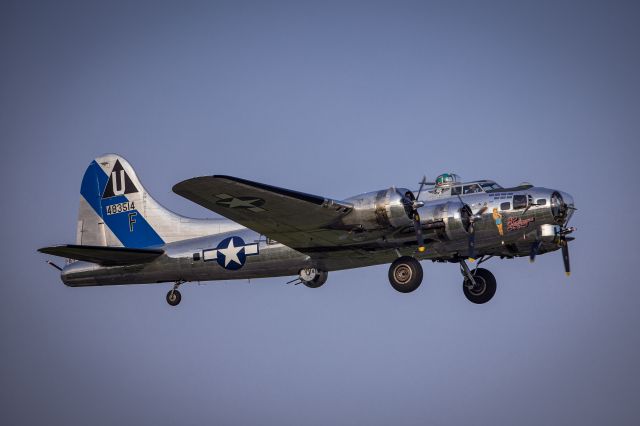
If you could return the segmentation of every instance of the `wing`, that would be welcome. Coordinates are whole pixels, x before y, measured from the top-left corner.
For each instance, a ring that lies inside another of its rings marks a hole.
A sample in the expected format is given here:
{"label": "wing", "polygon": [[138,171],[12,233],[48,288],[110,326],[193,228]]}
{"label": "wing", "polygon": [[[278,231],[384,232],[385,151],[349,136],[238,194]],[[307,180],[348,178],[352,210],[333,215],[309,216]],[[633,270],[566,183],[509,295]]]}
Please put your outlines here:
{"label": "wing", "polygon": [[352,243],[346,239],[348,231],[338,226],[340,219],[351,211],[353,206],[347,203],[229,176],[216,175],[189,179],[179,183],[172,188],[174,192],[204,207],[288,246],[303,251],[313,251],[313,248],[330,247],[338,245],[347,245]]}
{"label": "wing", "polygon": [[142,249],[119,247],[93,246],[76,245],[59,245],[38,249],[39,252],[67,258],[91,262],[106,266],[136,264],[150,262],[165,252],[163,250],[155,249]]}

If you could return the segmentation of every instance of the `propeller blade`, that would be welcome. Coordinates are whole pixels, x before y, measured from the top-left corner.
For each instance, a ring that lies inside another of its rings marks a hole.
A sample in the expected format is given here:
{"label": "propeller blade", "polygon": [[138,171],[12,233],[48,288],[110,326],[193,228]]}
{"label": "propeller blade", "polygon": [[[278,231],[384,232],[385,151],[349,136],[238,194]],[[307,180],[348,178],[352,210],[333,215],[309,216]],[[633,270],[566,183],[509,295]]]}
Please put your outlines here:
{"label": "propeller blade", "polygon": [[425,251],[424,240],[422,232],[422,227],[421,225],[420,218],[417,212],[414,215],[413,220],[414,228],[415,230],[418,243],[418,250],[419,252],[423,252]]}
{"label": "propeller blade", "polygon": [[488,206],[486,205],[482,207],[476,214],[477,215],[481,215],[488,210]]}
{"label": "propeller blade", "polygon": [[402,197],[402,202],[405,208],[405,211],[409,218],[412,220],[418,244],[418,251],[422,253],[425,251],[424,238],[423,239],[422,228],[418,208],[424,206],[424,202],[418,200],[425,185],[427,185],[426,176],[423,176],[417,196],[410,191],[407,191]]}
{"label": "propeller blade", "polygon": [[468,242],[469,258],[475,259],[475,232],[470,232],[468,239]]}
{"label": "propeller blade", "polygon": [[570,268],[570,260],[569,255],[568,242],[565,240],[561,240],[563,241],[562,248],[562,253],[564,265],[565,272],[567,276],[570,276],[571,271]]}
{"label": "propeller blade", "polygon": [[426,176],[423,176],[423,178],[420,184],[419,190],[415,198],[416,203],[417,202],[425,185],[427,185]]}
{"label": "propeller blade", "polygon": [[542,243],[541,241],[537,241],[533,243],[532,243],[531,247],[530,256],[530,263],[533,263],[535,260],[536,256],[538,253]]}
{"label": "propeller blade", "polygon": [[469,233],[468,240],[468,245],[469,257],[473,259],[475,256],[475,229],[473,220],[471,219],[469,223],[468,232]]}

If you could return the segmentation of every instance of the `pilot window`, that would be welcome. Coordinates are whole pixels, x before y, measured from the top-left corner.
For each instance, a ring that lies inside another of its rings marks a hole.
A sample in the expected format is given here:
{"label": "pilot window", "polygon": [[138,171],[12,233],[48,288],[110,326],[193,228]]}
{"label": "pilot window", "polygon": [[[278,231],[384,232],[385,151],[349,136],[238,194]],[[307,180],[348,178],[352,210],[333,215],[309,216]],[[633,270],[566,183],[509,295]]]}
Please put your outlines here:
{"label": "pilot window", "polygon": [[482,192],[482,191],[479,185],[475,184],[471,184],[473,185],[467,185],[463,187],[464,194],[471,194],[475,193]]}
{"label": "pilot window", "polygon": [[481,184],[482,188],[486,191],[490,190],[499,189],[501,188],[501,186],[494,182],[489,182],[491,183],[483,183]]}
{"label": "pilot window", "polygon": [[527,196],[525,195],[514,195],[513,198],[513,209],[523,209],[527,207]]}
{"label": "pilot window", "polygon": [[500,204],[500,209],[503,210],[509,210],[510,208],[510,202],[504,202]]}
{"label": "pilot window", "polygon": [[451,187],[451,195],[459,195],[463,192],[461,191],[462,187],[461,186]]}

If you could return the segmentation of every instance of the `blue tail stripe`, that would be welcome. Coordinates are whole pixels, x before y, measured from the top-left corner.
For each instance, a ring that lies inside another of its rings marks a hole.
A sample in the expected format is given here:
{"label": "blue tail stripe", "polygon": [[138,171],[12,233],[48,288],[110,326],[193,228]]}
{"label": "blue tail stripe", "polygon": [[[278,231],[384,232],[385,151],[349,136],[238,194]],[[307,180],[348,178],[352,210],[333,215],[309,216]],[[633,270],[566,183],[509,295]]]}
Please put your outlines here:
{"label": "blue tail stripe", "polygon": [[81,187],[81,194],[125,247],[140,248],[163,245],[164,241],[162,239],[137,209],[125,212],[115,214],[107,215],[106,211],[108,206],[129,201],[124,195],[113,197],[103,200],[102,195],[108,181],[108,176],[94,160],[86,170]]}
{"label": "blue tail stripe", "polygon": [[101,197],[108,180],[107,176],[98,164],[94,160],[88,167],[84,175],[81,186],[81,194],[88,203],[89,203],[96,213],[102,217],[101,210]]}

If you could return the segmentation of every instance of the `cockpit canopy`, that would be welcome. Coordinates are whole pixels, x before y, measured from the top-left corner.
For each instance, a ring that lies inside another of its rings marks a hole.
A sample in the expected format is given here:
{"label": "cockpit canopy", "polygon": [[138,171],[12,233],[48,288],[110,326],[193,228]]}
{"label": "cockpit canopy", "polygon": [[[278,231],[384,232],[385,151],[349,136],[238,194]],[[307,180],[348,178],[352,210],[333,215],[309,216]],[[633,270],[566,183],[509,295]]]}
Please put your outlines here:
{"label": "cockpit canopy", "polygon": [[470,194],[488,192],[499,190],[501,186],[495,182],[490,180],[481,180],[463,183],[459,175],[449,173],[445,173],[438,176],[436,179],[434,188],[428,192],[427,198],[440,198],[444,197]]}
{"label": "cockpit canopy", "polygon": [[461,195],[468,194],[485,192],[497,189],[502,188],[500,185],[492,181],[483,180],[483,181],[472,182],[461,185],[456,185],[451,188],[451,194],[456,195],[460,194]]}

